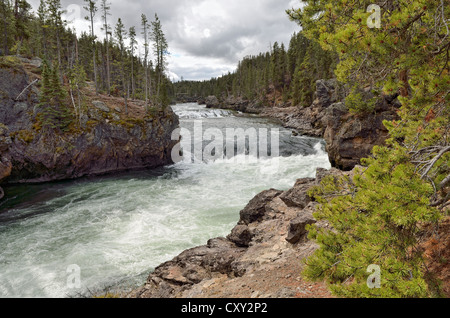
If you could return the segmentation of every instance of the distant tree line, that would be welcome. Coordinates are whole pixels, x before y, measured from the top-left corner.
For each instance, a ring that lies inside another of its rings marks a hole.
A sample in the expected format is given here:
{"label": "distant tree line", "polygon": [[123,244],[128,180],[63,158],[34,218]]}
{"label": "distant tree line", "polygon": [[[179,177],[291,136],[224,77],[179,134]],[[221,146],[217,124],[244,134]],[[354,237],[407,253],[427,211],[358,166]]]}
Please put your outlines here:
{"label": "distant tree line", "polygon": [[256,56],[248,56],[238,63],[236,71],[211,80],[201,81],[181,81],[174,84],[174,92],[180,96],[191,96],[206,97],[213,94],[219,98],[226,98],[230,96],[259,101],[269,107],[277,98],[284,102],[290,101],[295,105],[307,106],[311,104],[315,88],[315,82],[320,79],[326,79],[334,77],[333,73],[337,62],[337,56],[332,52],[323,50],[316,41],[309,39],[300,32],[292,35],[288,49],[282,44],[275,42],[271,48],[270,52],[262,53]]}

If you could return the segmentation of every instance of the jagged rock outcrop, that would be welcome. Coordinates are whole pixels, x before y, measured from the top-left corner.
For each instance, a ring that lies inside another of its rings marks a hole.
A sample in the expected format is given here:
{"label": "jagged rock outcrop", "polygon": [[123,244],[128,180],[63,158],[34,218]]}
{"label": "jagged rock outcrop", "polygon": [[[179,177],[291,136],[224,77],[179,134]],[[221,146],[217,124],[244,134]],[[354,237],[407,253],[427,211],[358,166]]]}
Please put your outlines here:
{"label": "jagged rock outcrop", "polygon": [[[306,226],[315,223],[322,227],[329,227],[325,221],[318,222],[312,217],[318,203],[312,201],[306,192],[327,175],[340,176],[347,174],[335,169],[329,170],[317,169],[317,179],[309,178],[298,180],[294,187],[288,191],[266,190],[254,197],[240,213],[240,221],[227,237],[211,239],[206,245],[187,250],[172,260],[157,267],[149,276],[146,284],[128,294],[129,298],[209,298],[292,297],[310,294],[304,287],[306,283],[301,280],[302,260],[311,255],[317,248],[316,244],[308,240]],[[318,290],[324,286],[316,285]]]}
{"label": "jagged rock outcrop", "polygon": [[356,165],[360,164],[360,159],[365,158],[370,156],[374,146],[380,145],[384,145],[389,133],[383,123],[385,120],[390,121],[395,120],[399,117],[396,112],[398,105],[395,101],[389,102],[390,98],[383,98],[378,104],[375,112],[362,115],[356,115],[349,113],[347,109],[343,103],[337,103],[333,104],[326,110],[325,115],[322,120],[325,130],[323,136],[327,144],[327,150],[332,166],[344,170],[352,170]]}
{"label": "jagged rock outcrop", "polygon": [[98,100],[92,101],[92,105],[81,119],[81,127],[58,133],[40,127],[37,117],[39,111],[37,86],[32,85],[21,95],[22,91],[32,82],[34,74],[28,73],[22,65],[16,65],[9,67],[3,65],[0,69],[0,183],[33,183],[69,179],[135,169],[152,168],[172,163],[171,152],[177,141],[171,140],[171,134],[179,125],[178,118],[170,108],[151,117],[129,119],[120,114],[120,109],[115,109]]}

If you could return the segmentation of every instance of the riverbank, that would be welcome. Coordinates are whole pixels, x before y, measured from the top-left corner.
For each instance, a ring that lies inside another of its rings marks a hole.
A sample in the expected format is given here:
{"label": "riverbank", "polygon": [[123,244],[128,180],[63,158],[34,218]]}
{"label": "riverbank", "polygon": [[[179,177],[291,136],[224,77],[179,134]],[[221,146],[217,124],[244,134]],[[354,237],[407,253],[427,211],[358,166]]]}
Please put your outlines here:
{"label": "riverbank", "polygon": [[159,266],[150,275],[145,285],[127,295],[128,298],[328,298],[333,297],[324,283],[313,283],[305,281],[301,275],[304,262],[318,247],[314,242],[308,240],[306,226],[315,223],[324,228],[329,228],[328,222],[317,222],[312,215],[318,205],[307,194],[309,189],[319,184],[324,177],[350,175],[354,172],[343,172],[336,169],[327,170],[318,168],[316,178],[304,178],[297,181],[294,187],[286,191],[271,189],[258,194],[240,213],[240,220],[228,236],[211,239],[206,245],[187,250],[172,260]]}
{"label": "riverbank", "polygon": [[[294,185],[297,178],[314,177],[317,168],[330,168],[328,157],[324,150],[323,139],[293,136],[291,130],[285,129],[270,120],[256,116],[237,115],[233,112],[211,109],[193,104],[173,106],[173,110],[180,118],[184,142],[189,142],[188,135],[194,136],[195,124],[201,120],[203,130],[218,129],[227,137],[227,128],[234,128],[276,131],[279,136],[280,156],[254,161],[239,157],[211,162],[193,162],[189,160],[154,170],[146,170],[46,184],[7,186],[10,198],[0,203],[0,243],[2,268],[0,278],[5,284],[0,287],[0,297],[67,297],[88,296],[109,290],[135,288],[142,285],[157,266],[173,258],[185,250],[204,244],[212,238],[227,236],[240,219],[239,213],[255,195],[269,188],[288,190]],[[75,264],[81,269],[81,290],[72,290],[67,287],[67,266]],[[202,140],[191,139],[192,149],[201,147]]]}
{"label": "riverbank", "polygon": [[[305,262],[319,248],[316,243],[308,239],[307,225],[314,224],[320,228],[332,229],[326,220],[317,221],[313,215],[319,204],[309,197],[308,192],[312,187],[319,185],[322,179],[329,176],[336,177],[348,176],[352,179],[358,167],[348,173],[334,168],[329,170],[318,168],[315,178],[304,178],[297,180],[295,186],[285,192],[274,189],[264,191],[254,197],[240,213],[240,220],[228,236],[211,239],[205,245],[186,250],[173,259],[160,265],[151,273],[143,286],[121,297],[128,298],[211,298],[216,299],[229,298],[335,298],[324,282],[312,282],[305,280],[302,274]],[[430,225],[424,228],[420,241],[420,247],[424,253],[424,260],[428,270],[427,275],[431,289],[438,282],[440,286],[439,297],[450,297],[450,272],[446,260],[450,256],[448,247],[450,243],[450,217],[446,217],[437,229]]]}

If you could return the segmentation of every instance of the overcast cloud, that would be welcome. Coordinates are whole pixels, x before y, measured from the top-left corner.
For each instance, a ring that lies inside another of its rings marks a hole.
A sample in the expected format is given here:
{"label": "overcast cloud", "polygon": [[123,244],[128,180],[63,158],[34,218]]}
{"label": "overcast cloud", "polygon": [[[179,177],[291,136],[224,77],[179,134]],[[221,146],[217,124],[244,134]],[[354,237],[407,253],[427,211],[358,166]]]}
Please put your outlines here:
{"label": "overcast cloud", "polygon": [[[127,29],[134,25],[139,35],[141,30],[140,22],[142,13],[146,14],[149,20],[153,20],[155,13],[157,13],[169,44],[169,68],[171,77],[176,80],[182,77],[186,80],[202,80],[220,76],[235,70],[239,60],[246,56],[268,51],[270,45],[277,41],[287,46],[292,34],[299,31],[299,26],[288,19],[285,10],[290,8],[299,6],[300,0],[152,0],[148,1],[138,0],[130,1],[110,0],[112,14],[109,18],[109,22],[113,27],[120,16]],[[75,28],[79,32],[89,30],[89,24],[82,19],[87,13],[81,8],[85,5],[83,0],[61,0],[63,9],[67,10],[67,19],[71,21],[70,26]],[[99,36],[101,24],[100,18],[101,14],[97,13],[97,19],[96,28]],[[39,0],[29,0],[34,9],[38,8]]]}

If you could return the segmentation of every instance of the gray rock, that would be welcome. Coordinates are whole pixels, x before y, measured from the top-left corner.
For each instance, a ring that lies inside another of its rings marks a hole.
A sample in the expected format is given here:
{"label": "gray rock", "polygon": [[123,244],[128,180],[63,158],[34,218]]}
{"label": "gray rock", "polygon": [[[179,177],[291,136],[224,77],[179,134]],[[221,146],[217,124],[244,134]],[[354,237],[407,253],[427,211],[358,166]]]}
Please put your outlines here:
{"label": "gray rock", "polygon": [[[171,134],[179,125],[178,118],[170,107],[158,120],[144,120],[140,123],[131,123],[132,127],[123,125],[117,122],[108,124],[104,112],[112,113],[105,103],[96,100],[81,118],[82,131],[70,133],[63,133],[46,129],[37,129],[33,126],[35,117],[43,110],[37,104],[34,97],[18,102],[13,100],[30,83],[29,76],[21,66],[14,66],[14,68],[0,68],[0,104],[2,109],[0,115],[0,182],[17,183],[36,183],[78,178],[91,175],[99,175],[121,171],[146,168],[154,168],[173,163],[171,157],[171,150],[178,142],[171,140]],[[19,131],[29,131],[27,142],[20,138],[11,139],[10,135]],[[90,120],[96,120],[95,125],[86,125]],[[28,94],[35,95],[31,89]]]}
{"label": "gray rock", "polygon": [[28,109],[28,104],[25,102],[21,102],[14,104],[13,108],[13,112],[17,115],[21,115],[20,114]]}
{"label": "gray rock", "polygon": [[379,145],[383,145],[389,134],[383,123],[384,120],[392,121],[398,117],[392,105],[389,110],[378,113],[373,113],[362,116],[354,116],[347,111],[342,103],[336,103],[329,107],[323,120],[326,129],[323,136],[327,145],[327,150],[332,166],[347,171],[352,170],[355,166],[360,164],[360,159],[369,157],[374,146]]}
{"label": "gray rock", "polygon": [[104,112],[110,113],[109,112],[111,111],[109,107],[103,102],[99,101],[92,101],[92,105],[98,109]]}
{"label": "gray rock", "polygon": [[297,218],[293,219],[290,223],[288,237],[287,235],[286,239],[289,243],[294,244],[298,243],[307,233],[306,226],[311,224],[318,223],[317,222],[312,215],[311,211],[307,210],[307,211],[304,210],[299,214]]}
{"label": "gray rock", "polygon": [[262,220],[267,211],[266,208],[267,203],[268,203],[276,197],[280,196],[284,192],[274,189],[270,189],[259,194],[249,202],[249,203],[240,213],[240,224],[248,225],[255,222]]}
{"label": "gray rock", "polygon": [[23,63],[30,64],[38,68],[42,67],[43,61],[43,60],[37,57],[34,57],[31,59],[20,57],[17,58]]}
{"label": "gray rock", "polygon": [[209,96],[205,99],[205,103],[208,109],[209,108],[217,108],[219,105],[219,101],[217,97],[215,96]]}
{"label": "gray rock", "polygon": [[227,239],[235,243],[237,246],[242,247],[248,247],[253,237],[253,235],[247,225],[237,225],[232,231],[230,235],[226,237],[228,238]]}
{"label": "gray rock", "polygon": [[289,207],[295,207],[303,209],[311,202],[311,198],[308,196],[307,192],[314,184],[315,179],[307,178],[303,179],[298,179],[294,187],[280,195],[280,199]]}

